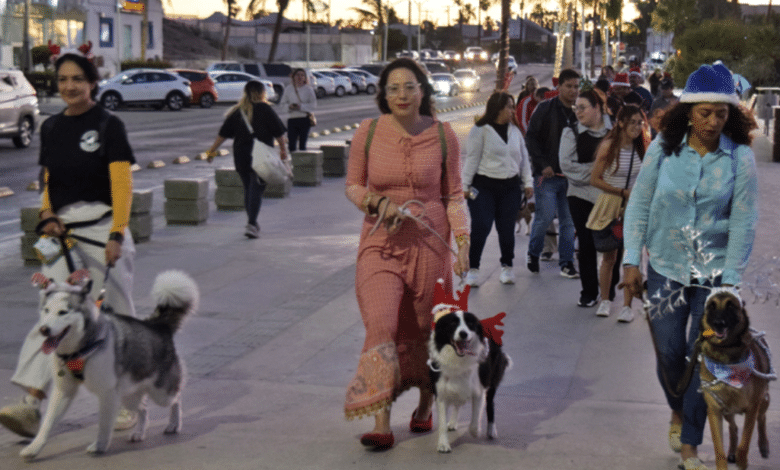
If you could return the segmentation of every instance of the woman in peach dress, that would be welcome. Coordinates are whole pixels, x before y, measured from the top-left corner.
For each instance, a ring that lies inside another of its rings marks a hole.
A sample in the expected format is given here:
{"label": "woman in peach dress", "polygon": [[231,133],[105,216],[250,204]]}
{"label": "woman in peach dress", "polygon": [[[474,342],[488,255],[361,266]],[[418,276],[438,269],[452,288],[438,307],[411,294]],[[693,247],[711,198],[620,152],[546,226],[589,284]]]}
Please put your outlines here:
{"label": "woman in peach dress", "polygon": [[[358,303],[366,330],[366,337],[356,374],[347,389],[345,411],[347,419],[372,415],[376,418],[373,430],[361,437],[361,443],[370,448],[380,449],[393,447],[394,440],[390,425],[390,406],[400,393],[413,386],[420,389],[419,405],[412,416],[410,427],[413,432],[428,432],[431,428],[433,396],[427,365],[427,345],[432,323],[433,292],[437,279],[445,279],[445,289],[452,290],[452,271],[461,276],[468,268],[469,224],[461,183],[460,156],[457,137],[449,125],[438,121],[432,115],[431,88],[424,73],[413,60],[399,59],[387,66],[380,76],[377,99],[382,116],[364,121],[356,132],[351,147],[345,193],[349,200],[366,213],[359,245],[355,284]],[[455,236],[458,255],[454,262],[450,247],[451,233]],[[407,216],[405,209],[434,230],[429,230]]]}

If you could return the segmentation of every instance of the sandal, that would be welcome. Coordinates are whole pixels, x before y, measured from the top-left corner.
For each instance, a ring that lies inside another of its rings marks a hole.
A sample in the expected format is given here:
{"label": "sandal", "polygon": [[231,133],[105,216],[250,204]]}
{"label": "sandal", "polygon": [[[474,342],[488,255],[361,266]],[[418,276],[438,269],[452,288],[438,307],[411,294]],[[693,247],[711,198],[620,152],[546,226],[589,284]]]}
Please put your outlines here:
{"label": "sandal", "polygon": [[691,457],[681,462],[683,463],[678,467],[682,470],[709,470],[698,457]]}
{"label": "sandal", "polygon": [[410,424],[410,428],[411,432],[416,433],[421,433],[428,432],[432,430],[432,411],[427,420],[419,420],[414,417],[417,412],[416,408],[411,418]]}
{"label": "sandal", "polygon": [[670,424],[668,435],[669,443],[670,447],[673,452],[680,453],[682,445],[681,440],[682,424]]}

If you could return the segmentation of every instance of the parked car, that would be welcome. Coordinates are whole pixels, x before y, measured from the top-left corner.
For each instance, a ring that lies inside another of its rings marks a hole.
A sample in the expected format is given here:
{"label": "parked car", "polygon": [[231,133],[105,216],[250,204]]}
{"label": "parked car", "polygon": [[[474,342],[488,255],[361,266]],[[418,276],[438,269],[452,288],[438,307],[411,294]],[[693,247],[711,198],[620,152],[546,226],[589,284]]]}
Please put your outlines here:
{"label": "parked car", "polygon": [[40,117],[37,95],[34,88],[20,70],[0,70],[0,137],[11,138],[15,148],[26,148],[31,144],[33,135]]}
{"label": "parked car", "polygon": [[351,79],[347,76],[342,75],[335,72],[329,69],[323,69],[321,70],[315,70],[314,72],[334,79],[335,87],[336,85],[335,95],[338,97],[344,96],[348,92],[352,92],[353,86]]}
{"label": "parked car", "polygon": [[312,73],[316,80],[316,85],[315,92],[318,99],[324,97],[328,95],[334,95],[336,92],[336,87],[334,79],[323,74],[315,72]]}
{"label": "parked car", "polygon": [[292,69],[289,65],[282,63],[267,63],[227,61],[225,62],[216,62],[209,65],[206,70],[210,72],[213,71],[234,71],[247,73],[267,80],[273,83],[273,88],[276,93],[276,97],[274,101],[281,99],[285,86],[291,83],[291,76]]}
{"label": "parked car", "polygon": [[365,79],[366,83],[366,87],[364,91],[368,94],[374,94],[377,90],[379,79],[379,77],[367,71],[362,69],[352,68],[347,68],[343,70],[360,75]]}
{"label": "parked car", "polygon": [[351,95],[357,94],[360,92],[365,92],[368,87],[367,80],[362,75],[343,69],[330,69],[334,72],[340,75],[349,77],[352,83]]}
{"label": "parked car", "polygon": [[124,105],[150,105],[158,109],[168,106],[170,110],[177,111],[190,104],[192,97],[190,81],[176,74],[160,69],[144,69],[140,68],[123,71],[113,77],[99,82],[99,90],[96,98],[99,103],[107,109],[114,110]]}
{"label": "parked car", "polygon": [[413,50],[409,51],[410,50],[402,50],[398,52],[396,52],[396,58],[403,58],[401,57],[411,58],[415,60],[419,60],[420,59],[420,55],[417,51]]}
{"label": "parked car", "polygon": [[434,73],[432,76],[432,83],[434,91],[436,95],[457,96],[459,90],[459,86],[457,80],[453,74],[447,73]]}
{"label": "parked car", "polygon": [[369,64],[364,64],[357,67],[356,68],[364,70],[376,76],[380,76],[382,71],[387,64],[388,63],[373,63]]}
{"label": "parked car", "polygon": [[481,84],[481,77],[474,69],[458,69],[453,72],[453,74],[458,83],[459,90],[464,91],[479,91]]}
{"label": "parked car", "polygon": [[169,71],[177,74],[190,81],[190,86],[192,93],[191,103],[196,104],[203,108],[210,108],[218,100],[218,93],[213,80],[206,71],[186,69],[166,69]]}
{"label": "parked car", "polygon": [[240,100],[247,82],[251,80],[256,80],[262,82],[266,90],[266,97],[268,101],[274,102],[278,101],[275,91],[274,84],[270,81],[247,73],[241,72],[214,71],[209,73],[214,82],[221,101],[228,102],[236,102]]}
{"label": "parked car", "polygon": [[483,48],[475,46],[473,46],[466,49],[463,55],[463,59],[467,61],[478,62],[487,62],[489,57],[487,52]]}
{"label": "parked car", "polygon": [[460,62],[462,57],[462,56],[459,52],[452,50],[445,50],[444,53],[444,59],[448,61],[455,62]]}
{"label": "parked car", "polygon": [[431,61],[427,60],[422,62],[430,73],[450,73],[450,69],[444,62],[438,61]]}
{"label": "parked car", "polygon": [[[514,57],[508,54],[507,59],[507,71],[517,74],[517,65],[516,61]],[[497,70],[499,66],[499,55],[495,53],[492,59]]]}

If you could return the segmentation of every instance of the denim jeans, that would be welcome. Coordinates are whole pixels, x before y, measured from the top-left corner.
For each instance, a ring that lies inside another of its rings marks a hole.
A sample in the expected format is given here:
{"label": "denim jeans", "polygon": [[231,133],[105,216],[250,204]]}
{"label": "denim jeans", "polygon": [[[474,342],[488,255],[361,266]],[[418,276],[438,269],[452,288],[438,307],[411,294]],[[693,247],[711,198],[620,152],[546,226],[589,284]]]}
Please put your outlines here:
{"label": "denim jeans", "polygon": [[244,202],[249,224],[258,225],[257,220],[260,210],[262,202],[262,196],[266,187],[265,181],[256,174],[252,169],[248,171],[240,171],[238,172],[243,184],[244,192]]}
{"label": "denim jeans", "polygon": [[534,186],[535,202],[535,210],[528,251],[529,256],[540,257],[544,244],[544,240],[548,227],[555,217],[557,209],[559,238],[558,243],[560,267],[573,262],[575,228],[571,215],[567,198],[568,180],[564,177],[556,176],[551,178],[536,177]]}
{"label": "denim jeans", "polygon": [[290,152],[298,150],[306,150],[306,145],[311,125],[310,121],[308,117],[301,118],[292,118],[287,120],[288,134],[288,148]]}
{"label": "denim jeans", "polygon": [[[678,293],[670,299],[668,287],[675,293],[682,285],[659,274],[648,264],[647,273],[648,295],[653,306],[665,301],[657,310],[652,310],[650,319],[658,349],[657,373],[663,387],[667,401],[672,410],[683,412],[683,421],[681,443],[696,446],[701,445],[707,414],[707,407],[700,389],[699,365],[697,365],[689,386],[681,397],[674,397],[664,384],[664,373],[670,386],[675,387],[684,374],[687,364],[686,358],[692,351],[699,334],[699,327],[709,289],[693,286],[683,288],[682,293],[683,302],[679,305],[675,305]],[[671,311],[666,310],[667,305],[671,305]],[[655,295],[660,291],[660,299]]]}
{"label": "denim jeans", "polygon": [[507,179],[496,179],[476,174],[471,185],[479,192],[476,198],[467,200],[471,219],[471,242],[469,256],[470,268],[479,269],[481,256],[488,236],[494,222],[497,231],[501,256],[500,261],[502,266],[513,266],[515,239],[514,229],[517,216],[520,208],[523,191],[520,186],[521,182],[518,176]]}

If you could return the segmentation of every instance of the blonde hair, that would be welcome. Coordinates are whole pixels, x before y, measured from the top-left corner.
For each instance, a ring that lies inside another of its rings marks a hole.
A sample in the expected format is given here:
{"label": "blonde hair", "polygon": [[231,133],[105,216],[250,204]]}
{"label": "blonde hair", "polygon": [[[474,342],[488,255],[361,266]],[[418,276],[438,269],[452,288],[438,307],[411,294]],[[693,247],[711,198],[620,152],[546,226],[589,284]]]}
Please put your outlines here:
{"label": "blonde hair", "polygon": [[264,86],[261,82],[254,80],[249,80],[245,86],[244,91],[238,103],[229,109],[226,113],[227,116],[240,109],[251,123],[253,114],[253,105],[256,103],[263,102],[267,103],[267,94]]}

